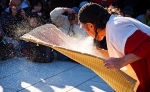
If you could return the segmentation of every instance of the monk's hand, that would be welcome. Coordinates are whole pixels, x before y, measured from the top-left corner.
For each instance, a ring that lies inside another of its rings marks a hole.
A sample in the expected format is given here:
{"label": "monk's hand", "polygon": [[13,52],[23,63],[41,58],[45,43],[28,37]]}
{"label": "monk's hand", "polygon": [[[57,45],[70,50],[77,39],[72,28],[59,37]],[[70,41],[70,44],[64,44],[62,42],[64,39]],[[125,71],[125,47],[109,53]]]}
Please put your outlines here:
{"label": "monk's hand", "polygon": [[122,58],[114,58],[112,57],[104,61],[104,65],[107,69],[115,71],[118,70],[124,66]]}

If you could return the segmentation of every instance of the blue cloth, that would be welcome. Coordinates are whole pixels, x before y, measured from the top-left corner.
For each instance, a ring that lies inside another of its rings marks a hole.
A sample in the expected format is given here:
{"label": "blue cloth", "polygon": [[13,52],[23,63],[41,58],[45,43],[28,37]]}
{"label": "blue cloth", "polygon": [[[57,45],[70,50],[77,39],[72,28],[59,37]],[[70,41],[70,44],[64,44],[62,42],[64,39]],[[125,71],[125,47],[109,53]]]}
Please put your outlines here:
{"label": "blue cloth", "polygon": [[27,3],[26,5],[26,0],[24,0],[22,3],[21,8],[28,8],[29,7]]}
{"label": "blue cloth", "polygon": [[78,7],[74,7],[71,9],[75,10],[76,14],[77,13],[79,12],[79,8]]}
{"label": "blue cloth", "polygon": [[83,1],[79,4],[79,8],[80,8],[84,5],[88,3],[88,1]]}

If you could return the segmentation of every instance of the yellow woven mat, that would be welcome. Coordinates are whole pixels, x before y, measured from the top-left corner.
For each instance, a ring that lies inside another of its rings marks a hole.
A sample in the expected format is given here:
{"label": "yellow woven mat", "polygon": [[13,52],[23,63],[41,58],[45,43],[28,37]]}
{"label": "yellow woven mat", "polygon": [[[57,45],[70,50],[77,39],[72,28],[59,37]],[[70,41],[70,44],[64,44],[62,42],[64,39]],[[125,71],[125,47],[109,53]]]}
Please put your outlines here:
{"label": "yellow woven mat", "polygon": [[22,36],[21,39],[24,40],[31,42],[37,43],[37,45],[40,44],[47,46],[48,46],[69,57],[92,70],[98,75],[109,85],[117,92],[133,92],[136,82],[136,80],[121,71],[111,71],[105,68],[103,64],[104,59],[107,59],[108,57],[108,52],[104,50],[98,50],[92,45],[88,45],[84,43],[65,35],[58,29],[53,25],[51,24],[48,24],[41,26]]}

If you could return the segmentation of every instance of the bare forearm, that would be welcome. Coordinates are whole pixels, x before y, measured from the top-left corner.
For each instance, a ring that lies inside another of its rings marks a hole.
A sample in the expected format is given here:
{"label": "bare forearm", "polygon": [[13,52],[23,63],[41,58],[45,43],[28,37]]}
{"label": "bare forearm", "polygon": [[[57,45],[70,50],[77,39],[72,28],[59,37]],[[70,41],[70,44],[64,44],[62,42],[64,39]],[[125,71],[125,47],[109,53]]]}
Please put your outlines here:
{"label": "bare forearm", "polygon": [[125,66],[136,61],[142,59],[134,54],[130,53],[131,54],[128,54],[123,57],[122,58],[122,62],[123,66]]}
{"label": "bare forearm", "polygon": [[118,70],[123,67],[138,60],[141,59],[141,58],[131,53],[132,54],[128,54],[121,58],[114,58],[112,57],[106,60],[105,59],[104,65],[107,69],[114,70]]}

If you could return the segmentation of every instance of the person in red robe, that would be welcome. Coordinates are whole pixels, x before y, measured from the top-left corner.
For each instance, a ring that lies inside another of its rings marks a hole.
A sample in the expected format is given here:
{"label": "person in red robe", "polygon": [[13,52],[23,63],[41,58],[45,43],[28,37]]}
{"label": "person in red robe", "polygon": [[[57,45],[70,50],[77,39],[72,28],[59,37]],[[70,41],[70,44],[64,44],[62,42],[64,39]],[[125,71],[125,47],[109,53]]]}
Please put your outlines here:
{"label": "person in red robe", "polygon": [[119,16],[109,14],[107,10],[102,7],[102,6],[95,3],[89,3],[87,4],[81,8],[78,14],[81,27],[91,36],[95,39],[99,41],[100,41],[106,36],[107,45],[108,51],[110,58],[106,60],[105,59],[104,65],[107,69],[112,70],[118,70],[125,66],[130,64],[135,72],[138,79],[140,83],[136,91],[137,92],[150,92],[150,48],[149,50],[150,44],[150,27],[149,27],[142,23],[132,18]]}

